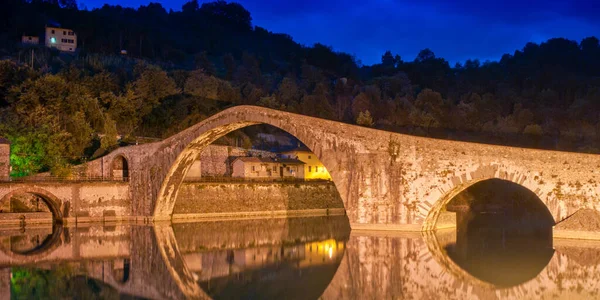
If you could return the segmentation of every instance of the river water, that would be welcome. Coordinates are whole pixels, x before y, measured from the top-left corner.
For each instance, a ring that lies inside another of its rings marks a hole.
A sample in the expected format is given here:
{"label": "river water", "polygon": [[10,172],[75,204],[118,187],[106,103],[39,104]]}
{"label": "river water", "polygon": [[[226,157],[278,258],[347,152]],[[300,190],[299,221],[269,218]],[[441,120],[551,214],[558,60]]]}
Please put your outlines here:
{"label": "river water", "polygon": [[552,239],[551,232],[515,230],[498,226],[494,216],[484,216],[491,222],[474,227],[440,231],[436,233],[365,232],[351,231],[345,216],[208,221],[167,225],[140,225],[94,224],[75,227],[31,227],[0,230],[0,299],[59,298],[93,299],[138,298],[164,299],[185,298],[243,299],[546,299],[598,299],[600,284],[600,242]]}

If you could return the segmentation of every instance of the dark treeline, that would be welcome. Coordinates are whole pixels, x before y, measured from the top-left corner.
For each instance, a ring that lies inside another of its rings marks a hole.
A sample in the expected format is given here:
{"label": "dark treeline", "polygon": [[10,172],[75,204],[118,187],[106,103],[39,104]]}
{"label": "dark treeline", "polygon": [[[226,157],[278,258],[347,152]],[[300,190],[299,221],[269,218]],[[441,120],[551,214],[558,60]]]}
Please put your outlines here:
{"label": "dark treeline", "polygon": [[[0,56],[8,58],[0,62],[0,133],[13,141],[13,162],[15,176],[46,170],[61,174],[68,164],[95,157],[117,146],[116,135],[160,137],[171,135],[229,106],[243,104],[258,105],[345,122],[420,135],[564,150],[600,152],[600,46],[597,38],[589,37],[579,42],[558,38],[539,44],[530,43],[495,62],[472,60],[452,66],[429,49],[423,49],[414,60],[403,59],[389,51],[383,54],[380,65],[363,66],[350,55],[333,51],[331,47],[319,44],[308,47],[298,44],[285,34],[276,34],[252,25],[251,14],[239,4],[220,1],[199,5],[197,1],[188,2],[177,12],[167,11],[159,4],[152,3],[135,9],[106,5],[98,10],[78,10],[74,0],[10,0],[0,14]],[[41,35],[45,25],[55,23],[72,29],[78,34],[78,53],[74,55],[63,54],[41,47],[27,48],[18,44],[22,34]],[[126,50],[128,55],[119,55],[121,50]],[[33,52],[33,66],[29,63]]]}

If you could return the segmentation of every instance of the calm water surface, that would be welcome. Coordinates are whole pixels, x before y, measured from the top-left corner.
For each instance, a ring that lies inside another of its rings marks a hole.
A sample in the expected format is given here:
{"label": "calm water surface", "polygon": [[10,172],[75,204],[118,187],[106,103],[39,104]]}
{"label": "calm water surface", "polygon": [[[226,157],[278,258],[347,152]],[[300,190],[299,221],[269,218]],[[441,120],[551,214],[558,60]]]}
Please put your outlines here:
{"label": "calm water surface", "polygon": [[155,226],[130,225],[63,227],[32,227],[0,230],[0,299],[59,298],[95,299],[136,298],[167,299],[192,297],[220,299],[499,299],[598,299],[600,284],[600,242],[553,240],[548,230],[521,230],[516,227],[502,226],[498,216],[492,214],[470,219],[457,229],[428,234],[365,232],[351,232],[345,216],[278,219],[212,221]]}

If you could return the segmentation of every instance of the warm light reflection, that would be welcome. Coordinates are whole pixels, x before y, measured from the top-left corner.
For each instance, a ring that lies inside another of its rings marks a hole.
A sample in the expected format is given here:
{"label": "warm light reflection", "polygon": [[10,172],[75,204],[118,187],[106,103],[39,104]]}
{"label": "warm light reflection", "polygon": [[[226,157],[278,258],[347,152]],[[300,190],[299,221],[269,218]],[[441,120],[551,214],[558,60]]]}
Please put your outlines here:
{"label": "warm light reflection", "polygon": [[214,251],[184,254],[184,259],[189,270],[198,274],[201,280],[206,280],[212,277],[218,277],[241,272],[245,270],[262,268],[266,266],[288,262],[292,262],[299,268],[303,268],[334,263],[340,259],[343,255],[346,243],[333,239],[318,241],[287,246],[278,245],[240,249],[212,252]]}

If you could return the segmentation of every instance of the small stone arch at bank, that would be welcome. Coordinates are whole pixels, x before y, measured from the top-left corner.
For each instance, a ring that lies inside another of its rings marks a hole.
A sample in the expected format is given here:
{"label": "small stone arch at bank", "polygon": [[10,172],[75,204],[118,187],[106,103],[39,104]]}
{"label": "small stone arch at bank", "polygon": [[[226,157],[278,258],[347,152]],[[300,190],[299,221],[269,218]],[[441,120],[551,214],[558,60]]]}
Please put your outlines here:
{"label": "small stone arch at bank", "polygon": [[114,180],[123,181],[128,181],[130,175],[130,171],[129,160],[122,154],[116,156],[111,160],[110,167],[110,179]]}
{"label": "small stone arch at bank", "polygon": [[13,190],[6,194],[0,199],[0,203],[5,203],[11,200],[12,197],[16,195],[31,194],[40,197],[48,207],[50,211],[55,222],[62,222],[63,218],[63,214],[61,210],[62,205],[62,201],[57,197],[48,191],[41,188],[35,187],[26,187]]}
{"label": "small stone arch at bank", "polygon": [[436,229],[436,225],[438,218],[446,205],[453,199],[467,189],[477,183],[492,179],[498,179],[508,181],[523,187],[535,194],[546,207],[552,216],[555,222],[561,221],[561,203],[549,194],[544,192],[543,187],[539,184],[544,181],[540,176],[532,175],[530,171],[525,172],[518,170],[508,170],[497,164],[482,166],[475,171],[448,178],[448,185],[440,190],[442,196],[431,205],[422,206],[420,212],[420,217],[423,221],[422,226],[422,231],[431,231]]}

